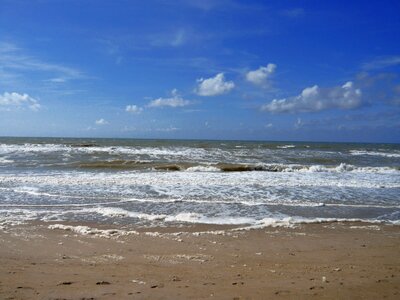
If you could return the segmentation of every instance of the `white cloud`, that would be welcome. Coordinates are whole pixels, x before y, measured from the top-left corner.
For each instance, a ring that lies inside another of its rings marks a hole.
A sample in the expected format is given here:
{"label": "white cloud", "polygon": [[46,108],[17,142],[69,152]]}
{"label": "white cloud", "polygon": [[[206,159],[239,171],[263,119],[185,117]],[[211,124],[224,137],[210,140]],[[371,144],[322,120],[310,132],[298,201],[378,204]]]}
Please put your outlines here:
{"label": "white cloud", "polygon": [[67,79],[62,77],[57,77],[49,79],[47,81],[55,83],[63,83],[67,81]]}
{"label": "white cloud", "polygon": [[168,126],[170,127],[162,128],[156,128],[155,131],[164,132],[172,132],[180,130],[179,128],[172,126]]}
{"label": "white cloud", "polygon": [[219,73],[214,77],[206,79],[201,78],[197,80],[199,84],[197,89],[196,91],[198,95],[203,96],[213,96],[223,94],[228,92],[233,89],[235,85],[233,81],[225,81],[224,75],[223,73]]}
{"label": "white cloud", "polygon": [[46,81],[57,83],[61,83],[71,79],[78,79],[87,78],[82,72],[76,69],[57,64],[42,61],[36,58],[26,55],[23,50],[11,43],[0,42],[0,64],[4,70],[4,72],[11,74],[20,74],[25,71],[42,73],[45,76],[52,77]]}
{"label": "white cloud", "polygon": [[246,75],[246,80],[256,85],[262,86],[266,86],[268,80],[271,75],[275,72],[276,66],[275,64],[269,63],[266,67],[262,66],[260,66],[257,70],[249,71]]}
{"label": "white cloud", "polygon": [[384,57],[380,57],[374,60],[363,64],[362,67],[365,70],[369,70],[382,69],[388,67],[395,66],[400,64],[400,56],[388,56]]}
{"label": "white cloud", "polygon": [[273,124],[271,123],[269,123],[265,125],[265,129],[266,127],[268,129],[273,127]]}
{"label": "white cloud", "polygon": [[186,39],[186,35],[185,31],[181,29],[176,32],[172,40],[171,41],[171,46],[180,46],[184,44]]}
{"label": "white cloud", "polygon": [[370,74],[366,72],[362,72],[357,75],[357,86],[361,87],[363,91],[363,101],[367,103],[383,103],[393,105],[400,105],[400,81],[398,75],[394,73],[390,72],[381,72],[373,74]]}
{"label": "white cloud", "polygon": [[186,30],[182,28],[178,29],[178,30],[170,32],[163,32],[151,35],[148,37],[148,41],[151,46],[162,47],[177,47],[182,46],[187,42],[188,38],[188,34]]}
{"label": "white cloud", "polygon": [[19,108],[23,107],[27,107],[34,111],[38,111],[41,107],[41,106],[36,99],[32,97],[25,93],[21,94],[14,92],[10,93],[6,92],[2,95],[0,95],[0,107],[6,107],[4,108],[8,109],[11,107],[15,107]]}
{"label": "white cloud", "polygon": [[102,118],[100,119],[95,121],[95,124],[98,125],[105,125],[109,124],[109,122]]}
{"label": "white cloud", "polygon": [[336,108],[346,110],[355,108],[361,106],[361,89],[355,88],[353,82],[350,81],[341,86],[330,88],[320,88],[316,85],[304,89],[300,95],[292,97],[280,99],[275,99],[271,102],[262,106],[260,110],[275,113],[290,113],[309,112],[313,112]]}
{"label": "white cloud", "polygon": [[125,111],[133,114],[138,114],[142,112],[143,110],[143,108],[139,107],[136,105],[127,105]]}
{"label": "white cloud", "polygon": [[164,106],[176,108],[177,107],[183,107],[192,104],[192,101],[186,100],[181,97],[178,92],[176,88],[171,91],[171,97],[169,98],[160,98],[152,100],[148,105],[148,107],[153,107],[157,108],[162,107],[166,107]]}
{"label": "white cloud", "polygon": [[304,123],[301,118],[298,118],[296,122],[294,123],[294,127],[295,129],[299,129],[304,126]]}

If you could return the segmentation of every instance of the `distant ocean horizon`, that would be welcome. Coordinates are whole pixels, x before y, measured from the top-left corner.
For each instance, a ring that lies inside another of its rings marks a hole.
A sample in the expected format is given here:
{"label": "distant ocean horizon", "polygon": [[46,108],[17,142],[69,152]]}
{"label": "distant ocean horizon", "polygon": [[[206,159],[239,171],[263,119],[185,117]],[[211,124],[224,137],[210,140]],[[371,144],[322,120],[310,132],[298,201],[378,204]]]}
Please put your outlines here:
{"label": "distant ocean horizon", "polygon": [[217,224],[259,227],[330,221],[358,221],[400,224],[400,145],[392,143],[357,143],[335,142],[224,140],[92,138],[0,137],[0,226],[18,224],[29,221],[88,222],[150,227],[189,224]]}
{"label": "distant ocean horizon", "polygon": [[59,139],[66,140],[134,140],[138,141],[143,140],[154,140],[177,141],[217,141],[224,142],[222,141],[235,142],[253,142],[276,143],[315,143],[348,144],[377,144],[400,145],[400,141],[398,142],[376,141],[366,141],[362,140],[358,141],[334,140],[296,140],[284,139],[280,140],[268,139],[245,139],[237,138],[239,139],[221,138],[187,138],[183,137],[181,138],[151,137],[116,137],[106,136],[102,137],[90,136],[40,136],[42,135],[34,136],[28,136],[22,135],[18,136],[8,135],[0,135],[0,139],[51,139],[55,140]]}

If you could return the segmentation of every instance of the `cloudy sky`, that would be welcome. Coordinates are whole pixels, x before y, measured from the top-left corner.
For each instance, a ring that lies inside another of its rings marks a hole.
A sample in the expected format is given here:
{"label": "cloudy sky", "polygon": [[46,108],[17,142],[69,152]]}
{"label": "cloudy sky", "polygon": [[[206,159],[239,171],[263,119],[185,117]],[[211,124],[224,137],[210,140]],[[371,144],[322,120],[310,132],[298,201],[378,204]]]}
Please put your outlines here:
{"label": "cloudy sky", "polygon": [[128,1],[82,0],[0,0],[0,136],[44,136],[227,139],[385,142],[400,142],[400,1],[311,1],[169,0]]}

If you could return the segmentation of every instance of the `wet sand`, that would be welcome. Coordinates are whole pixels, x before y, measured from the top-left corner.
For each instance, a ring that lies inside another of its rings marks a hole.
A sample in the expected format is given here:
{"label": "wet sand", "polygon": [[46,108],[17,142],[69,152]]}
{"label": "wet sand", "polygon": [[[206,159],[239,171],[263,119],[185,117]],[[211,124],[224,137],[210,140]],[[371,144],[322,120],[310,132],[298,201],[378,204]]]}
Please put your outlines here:
{"label": "wet sand", "polygon": [[[400,299],[400,226],[394,226],[358,223],[334,223],[302,225],[296,228],[268,228],[245,231],[234,231],[214,226],[195,226],[179,228],[164,228],[156,229],[159,233],[132,232],[128,234],[124,231],[93,231],[88,236],[71,230],[49,229],[49,223],[42,224],[36,223],[0,229],[0,299],[311,299]],[[226,231],[208,233],[197,233],[222,229]]]}

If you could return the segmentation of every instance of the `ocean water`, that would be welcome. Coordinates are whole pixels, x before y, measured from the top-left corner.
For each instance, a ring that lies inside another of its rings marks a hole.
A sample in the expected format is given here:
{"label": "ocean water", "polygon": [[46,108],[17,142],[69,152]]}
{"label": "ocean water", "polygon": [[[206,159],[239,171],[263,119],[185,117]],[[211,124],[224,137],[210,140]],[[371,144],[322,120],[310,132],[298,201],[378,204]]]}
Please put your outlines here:
{"label": "ocean water", "polygon": [[261,226],[274,224],[304,222],[319,222],[327,220],[356,220],[400,224],[400,145],[390,144],[362,144],[340,143],[218,141],[145,140],[123,139],[12,138],[0,138],[0,224],[17,224],[31,220],[93,222],[139,226],[165,226],[196,223]]}

